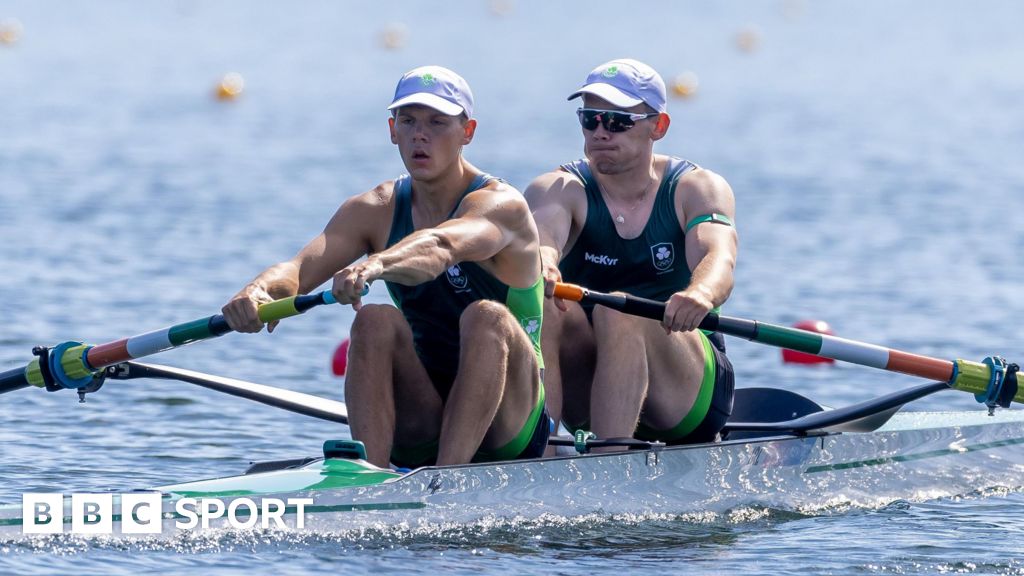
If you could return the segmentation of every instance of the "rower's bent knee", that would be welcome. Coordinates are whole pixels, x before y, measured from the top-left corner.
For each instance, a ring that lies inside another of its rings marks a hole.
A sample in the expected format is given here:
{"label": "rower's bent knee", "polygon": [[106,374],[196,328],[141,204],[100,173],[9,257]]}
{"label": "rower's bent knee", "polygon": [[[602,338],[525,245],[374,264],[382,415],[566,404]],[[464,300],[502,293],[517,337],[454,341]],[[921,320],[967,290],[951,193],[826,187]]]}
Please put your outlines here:
{"label": "rower's bent knee", "polygon": [[637,326],[637,322],[640,318],[602,306],[595,306],[592,315],[592,321],[595,333],[600,334],[608,334],[614,337],[620,337],[628,334]]}
{"label": "rower's bent knee", "polygon": [[352,341],[382,338],[393,339],[396,334],[400,334],[402,328],[408,326],[400,311],[393,306],[377,304],[365,305],[357,312],[350,331]]}
{"label": "rower's bent knee", "polygon": [[516,321],[506,306],[493,300],[478,300],[467,306],[460,318],[460,330],[464,333],[472,333],[476,334],[491,333],[506,335],[511,333],[511,328],[515,327]]}

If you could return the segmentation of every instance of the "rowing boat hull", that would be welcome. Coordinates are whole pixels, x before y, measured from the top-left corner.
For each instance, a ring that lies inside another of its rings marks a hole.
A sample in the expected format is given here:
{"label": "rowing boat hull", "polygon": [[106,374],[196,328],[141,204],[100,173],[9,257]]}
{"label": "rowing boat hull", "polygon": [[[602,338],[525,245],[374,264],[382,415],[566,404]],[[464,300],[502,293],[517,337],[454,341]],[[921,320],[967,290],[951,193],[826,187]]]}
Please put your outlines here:
{"label": "rowing boat hull", "polygon": [[[175,503],[182,498],[218,497],[227,503],[236,498],[313,498],[304,515],[305,529],[321,532],[400,526],[412,529],[446,523],[464,524],[484,519],[533,519],[545,516],[684,514],[721,513],[744,507],[762,507],[809,512],[844,505],[875,507],[897,500],[925,500],[996,487],[1024,487],[1024,412],[1002,411],[991,417],[983,413],[898,413],[885,427],[872,433],[777,437],[670,448],[451,467],[423,468],[401,476],[358,461],[319,460],[303,467],[157,487],[164,495],[164,536],[175,533]],[[0,532],[6,537],[21,533],[21,505],[0,506]]]}

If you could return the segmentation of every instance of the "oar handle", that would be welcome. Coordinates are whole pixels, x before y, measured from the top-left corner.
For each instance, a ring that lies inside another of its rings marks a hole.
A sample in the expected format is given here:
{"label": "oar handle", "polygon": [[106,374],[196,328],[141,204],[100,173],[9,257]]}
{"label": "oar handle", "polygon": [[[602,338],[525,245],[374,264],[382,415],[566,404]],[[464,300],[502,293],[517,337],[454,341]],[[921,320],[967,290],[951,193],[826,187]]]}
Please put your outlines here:
{"label": "oar handle", "polygon": [[[700,328],[761,343],[870,367],[878,368],[948,383],[951,388],[976,394],[980,398],[998,396],[1006,401],[1024,402],[1024,388],[1018,390],[1016,372],[998,372],[990,362],[982,363],[959,359],[955,361],[944,360],[823,334],[750,320],[725,316],[709,312],[700,324]],[[626,294],[606,294],[571,284],[557,283],[553,295],[566,300],[599,304],[626,313],[660,321],[665,315],[665,303]]]}
{"label": "oar handle", "polygon": [[[274,322],[301,314],[314,307],[325,304],[335,304],[336,300],[330,291],[322,291],[314,294],[292,296],[259,305],[257,312],[260,320],[264,323]],[[223,315],[219,314],[208,318],[211,334],[219,336],[231,331]]]}
{"label": "oar handle", "polygon": [[[563,283],[557,283],[554,290],[554,296],[562,299],[602,305],[628,314],[660,321],[665,317],[666,303],[625,294],[611,294],[596,292],[573,284]],[[699,328],[709,331],[720,331],[720,315],[710,311],[701,322]],[[738,335],[751,331],[741,322],[736,322],[733,329]]]}

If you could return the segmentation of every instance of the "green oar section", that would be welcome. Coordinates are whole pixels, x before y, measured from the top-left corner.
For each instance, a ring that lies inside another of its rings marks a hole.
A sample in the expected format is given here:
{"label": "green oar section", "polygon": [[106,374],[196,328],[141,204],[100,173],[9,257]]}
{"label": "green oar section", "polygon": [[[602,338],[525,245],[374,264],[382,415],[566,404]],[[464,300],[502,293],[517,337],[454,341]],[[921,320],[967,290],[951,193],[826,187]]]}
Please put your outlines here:
{"label": "green oar section", "polygon": [[[65,388],[82,388],[89,385],[97,372],[107,366],[147,356],[188,344],[217,337],[232,331],[222,314],[207,317],[95,346],[91,346],[77,342],[66,342],[49,349],[37,349],[41,356],[31,361],[25,366],[0,373],[0,394],[29,386],[44,387],[48,381]],[[263,304],[258,309],[259,317],[265,324],[297,315],[317,306],[336,302],[329,290],[314,294],[294,296]],[[45,364],[39,363],[42,357],[46,358]]]}
{"label": "green oar section", "polygon": [[[1024,391],[1017,389],[1016,365],[1009,365],[1000,358],[987,358],[983,363],[959,359],[954,361],[938,359],[857,341],[745,319],[709,313],[700,324],[701,329],[722,333],[769,345],[862,365],[945,382],[953,389],[973,393],[989,406],[1008,406],[1011,401],[1024,402]],[[660,321],[664,318],[666,305],[660,302],[624,294],[609,294],[597,292],[571,284],[559,283],[555,289],[555,296],[567,300],[598,304],[626,313]]]}

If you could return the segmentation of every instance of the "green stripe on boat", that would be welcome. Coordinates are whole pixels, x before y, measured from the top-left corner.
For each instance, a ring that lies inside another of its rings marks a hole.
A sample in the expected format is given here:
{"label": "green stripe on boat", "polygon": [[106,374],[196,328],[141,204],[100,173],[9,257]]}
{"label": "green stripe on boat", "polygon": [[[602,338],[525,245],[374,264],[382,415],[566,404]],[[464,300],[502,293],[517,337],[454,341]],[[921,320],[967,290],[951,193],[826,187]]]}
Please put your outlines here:
{"label": "green stripe on boat", "polygon": [[894,463],[909,462],[958,454],[975,451],[981,451],[1000,447],[1024,444],[1024,438],[1015,438],[963,447],[954,447],[915,454],[878,458],[834,464],[812,466],[806,469],[804,473],[813,473],[826,472],[884,465]]}

